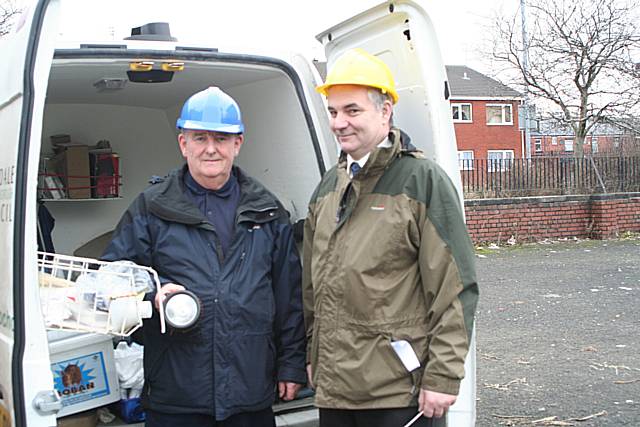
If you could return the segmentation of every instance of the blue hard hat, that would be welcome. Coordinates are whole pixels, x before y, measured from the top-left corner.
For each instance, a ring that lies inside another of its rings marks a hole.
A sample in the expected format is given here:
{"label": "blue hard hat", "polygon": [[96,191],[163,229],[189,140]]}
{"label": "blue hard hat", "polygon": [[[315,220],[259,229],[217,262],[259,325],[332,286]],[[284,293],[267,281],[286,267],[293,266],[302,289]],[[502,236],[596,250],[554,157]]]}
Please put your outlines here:
{"label": "blue hard hat", "polygon": [[217,87],[210,87],[193,95],[186,101],[182,109],[181,114],[176,123],[177,129],[215,131],[217,132],[239,134],[244,132],[244,126],[242,122],[240,109],[235,100]]}

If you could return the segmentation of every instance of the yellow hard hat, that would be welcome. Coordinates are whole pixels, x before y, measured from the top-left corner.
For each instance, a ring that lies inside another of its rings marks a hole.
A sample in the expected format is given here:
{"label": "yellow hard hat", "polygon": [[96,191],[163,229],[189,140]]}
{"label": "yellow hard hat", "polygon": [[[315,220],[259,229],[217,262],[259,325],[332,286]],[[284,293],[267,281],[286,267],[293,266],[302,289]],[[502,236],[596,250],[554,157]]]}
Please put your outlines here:
{"label": "yellow hard hat", "polygon": [[395,89],[395,83],[391,72],[387,65],[380,59],[374,56],[362,49],[356,48],[346,52],[337,59],[328,73],[325,83],[315,88],[318,92],[326,96],[328,88],[334,85],[348,85],[346,84],[368,86],[380,89],[384,93],[388,93],[391,97],[394,104],[397,103],[399,97]]}

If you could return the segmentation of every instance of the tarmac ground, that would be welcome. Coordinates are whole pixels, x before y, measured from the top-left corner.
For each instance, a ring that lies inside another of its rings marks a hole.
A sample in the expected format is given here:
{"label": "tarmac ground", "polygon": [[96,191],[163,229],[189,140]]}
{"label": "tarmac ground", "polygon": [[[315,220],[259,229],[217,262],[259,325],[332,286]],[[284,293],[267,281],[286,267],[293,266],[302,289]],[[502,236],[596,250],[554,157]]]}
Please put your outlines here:
{"label": "tarmac ground", "polygon": [[632,426],[640,426],[640,275],[640,237],[630,236],[625,239],[601,241],[576,241],[546,242],[506,248],[480,249],[477,261],[480,290],[480,299],[476,316],[477,348],[477,426]]}

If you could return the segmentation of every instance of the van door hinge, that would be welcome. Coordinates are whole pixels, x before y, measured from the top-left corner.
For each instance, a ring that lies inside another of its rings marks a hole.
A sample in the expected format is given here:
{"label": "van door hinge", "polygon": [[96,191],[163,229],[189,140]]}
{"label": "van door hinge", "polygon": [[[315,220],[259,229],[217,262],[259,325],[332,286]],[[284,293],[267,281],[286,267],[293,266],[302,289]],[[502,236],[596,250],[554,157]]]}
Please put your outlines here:
{"label": "van door hinge", "polygon": [[33,400],[33,404],[36,409],[41,412],[48,413],[54,412],[56,413],[61,410],[63,406],[61,398],[57,390],[48,390],[46,391],[40,391]]}

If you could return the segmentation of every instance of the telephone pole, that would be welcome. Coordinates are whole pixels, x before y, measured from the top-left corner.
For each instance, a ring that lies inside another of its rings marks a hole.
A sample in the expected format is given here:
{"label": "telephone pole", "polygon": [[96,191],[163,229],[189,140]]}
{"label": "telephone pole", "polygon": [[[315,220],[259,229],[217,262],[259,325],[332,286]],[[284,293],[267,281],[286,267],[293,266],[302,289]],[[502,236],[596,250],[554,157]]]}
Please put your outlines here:
{"label": "telephone pole", "polygon": [[[524,101],[523,105],[524,113],[525,149],[526,160],[531,159],[531,129],[530,124],[531,120],[530,116],[529,95],[529,91],[527,82],[525,78],[524,87]],[[520,0],[521,20],[523,47],[522,59],[523,71],[524,76],[528,76],[529,64],[529,58],[528,54],[529,44],[527,33],[526,20],[526,0]]]}

